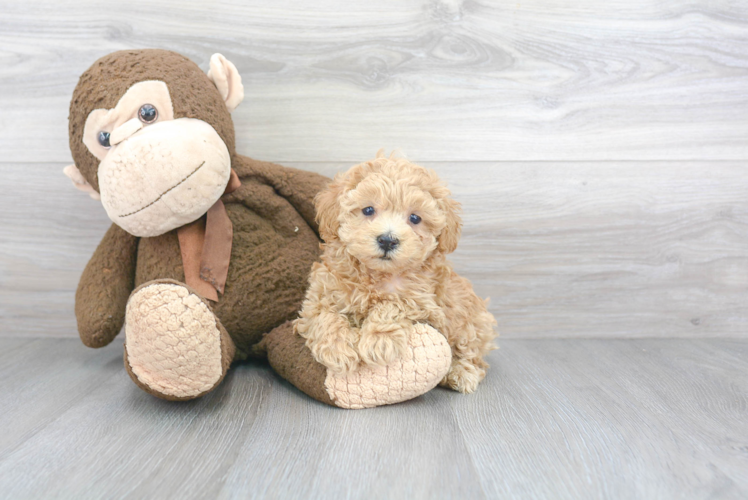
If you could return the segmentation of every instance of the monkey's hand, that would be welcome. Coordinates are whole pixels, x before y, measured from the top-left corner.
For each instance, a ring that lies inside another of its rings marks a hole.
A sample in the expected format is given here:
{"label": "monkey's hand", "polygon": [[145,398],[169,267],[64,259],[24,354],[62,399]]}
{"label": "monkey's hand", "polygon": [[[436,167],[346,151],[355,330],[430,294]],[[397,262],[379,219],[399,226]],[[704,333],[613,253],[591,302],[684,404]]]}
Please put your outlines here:
{"label": "monkey's hand", "polygon": [[127,300],[134,287],[137,247],[138,239],[113,224],[103,238],[83,272],[76,292],[75,311],[81,340],[86,346],[96,348],[106,346],[115,338],[123,326]]}

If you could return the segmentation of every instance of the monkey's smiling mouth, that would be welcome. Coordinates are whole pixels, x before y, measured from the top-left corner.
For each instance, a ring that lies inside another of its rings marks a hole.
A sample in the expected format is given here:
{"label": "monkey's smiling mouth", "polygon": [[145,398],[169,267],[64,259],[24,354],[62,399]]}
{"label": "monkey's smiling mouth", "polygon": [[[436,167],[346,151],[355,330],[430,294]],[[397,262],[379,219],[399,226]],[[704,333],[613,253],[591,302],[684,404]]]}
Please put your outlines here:
{"label": "monkey's smiling mouth", "polygon": [[121,218],[130,216],[138,213],[142,211],[156,203],[164,196],[168,193],[182,184],[186,181],[202,167],[204,166],[205,162],[204,160],[201,164],[176,184],[169,188],[158,196],[156,199],[139,209],[132,212],[125,214],[117,216]]}

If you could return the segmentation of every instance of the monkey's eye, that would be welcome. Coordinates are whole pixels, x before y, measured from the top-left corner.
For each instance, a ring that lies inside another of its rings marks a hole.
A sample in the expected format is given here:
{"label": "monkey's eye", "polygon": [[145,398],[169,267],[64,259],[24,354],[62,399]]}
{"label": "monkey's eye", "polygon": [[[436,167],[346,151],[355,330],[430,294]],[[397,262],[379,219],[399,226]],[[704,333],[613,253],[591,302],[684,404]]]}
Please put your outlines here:
{"label": "monkey's eye", "polygon": [[421,218],[421,217],[415,214],[411,214],[409,217],[409,221],[413,224],[416,225],[420,223],[422,219]]}
{"label": "monkey's eye", "polygon": [[158,115],[158,111],[153,105],[149,104],[144,104],[139,110],[138,115],[140,120],[144,123],[152,123],[157,119]]}
{"label": "monkey's eye", "polygon": [[366,216],[370,216],[374,215],[375,211],[376,210],[372,207],[370,206],[362,209],[362,213]]}
{"label": "monkey's eye", "polygon": [[98,135],[98,140],[99,144],[105,148],[110,148],[110,133],[105,131],[101,131]]}

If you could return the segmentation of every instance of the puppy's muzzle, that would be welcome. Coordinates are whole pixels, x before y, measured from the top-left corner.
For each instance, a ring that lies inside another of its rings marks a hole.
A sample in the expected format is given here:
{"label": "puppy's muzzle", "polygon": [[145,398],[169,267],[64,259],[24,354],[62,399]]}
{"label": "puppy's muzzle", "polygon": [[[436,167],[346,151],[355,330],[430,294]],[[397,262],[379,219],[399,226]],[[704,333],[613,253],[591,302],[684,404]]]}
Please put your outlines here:
{"label": "puppy's muzzle", "polygon": [[390,233],[386,233],[378,236],[377,239],[378,246],[384,251],[385,257],[390,252],[394,250],[399,244],[399,240]]}

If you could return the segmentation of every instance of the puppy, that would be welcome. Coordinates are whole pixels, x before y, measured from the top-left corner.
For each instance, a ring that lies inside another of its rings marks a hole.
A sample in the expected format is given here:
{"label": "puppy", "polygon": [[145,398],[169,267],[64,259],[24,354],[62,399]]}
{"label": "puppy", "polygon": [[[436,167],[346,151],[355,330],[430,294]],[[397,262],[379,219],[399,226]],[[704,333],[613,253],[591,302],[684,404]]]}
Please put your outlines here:
{"label": "puppy", "polygon": [[433,171],[401,159],[384,158],[380,152],[376,159],[356,166],[340,175],[315,199],[320,235],[325,242],[320,262],[313,265],[309,286],[295,330],[303,337],[316,360],[335,372],[355,371],[361,362],[376,365],[387,365],[403,354],[414,323],[427,323],[445,335],[453,353],[451,368],[440,384],[464,393],[475,391],[488,366],[483,357],[493,346],[495,318],[487,311],[486,303],[475,294],[469,281],[455,273],[445,256],[455,250],[461,233],[460,205],[450,198],[450,192]]}

